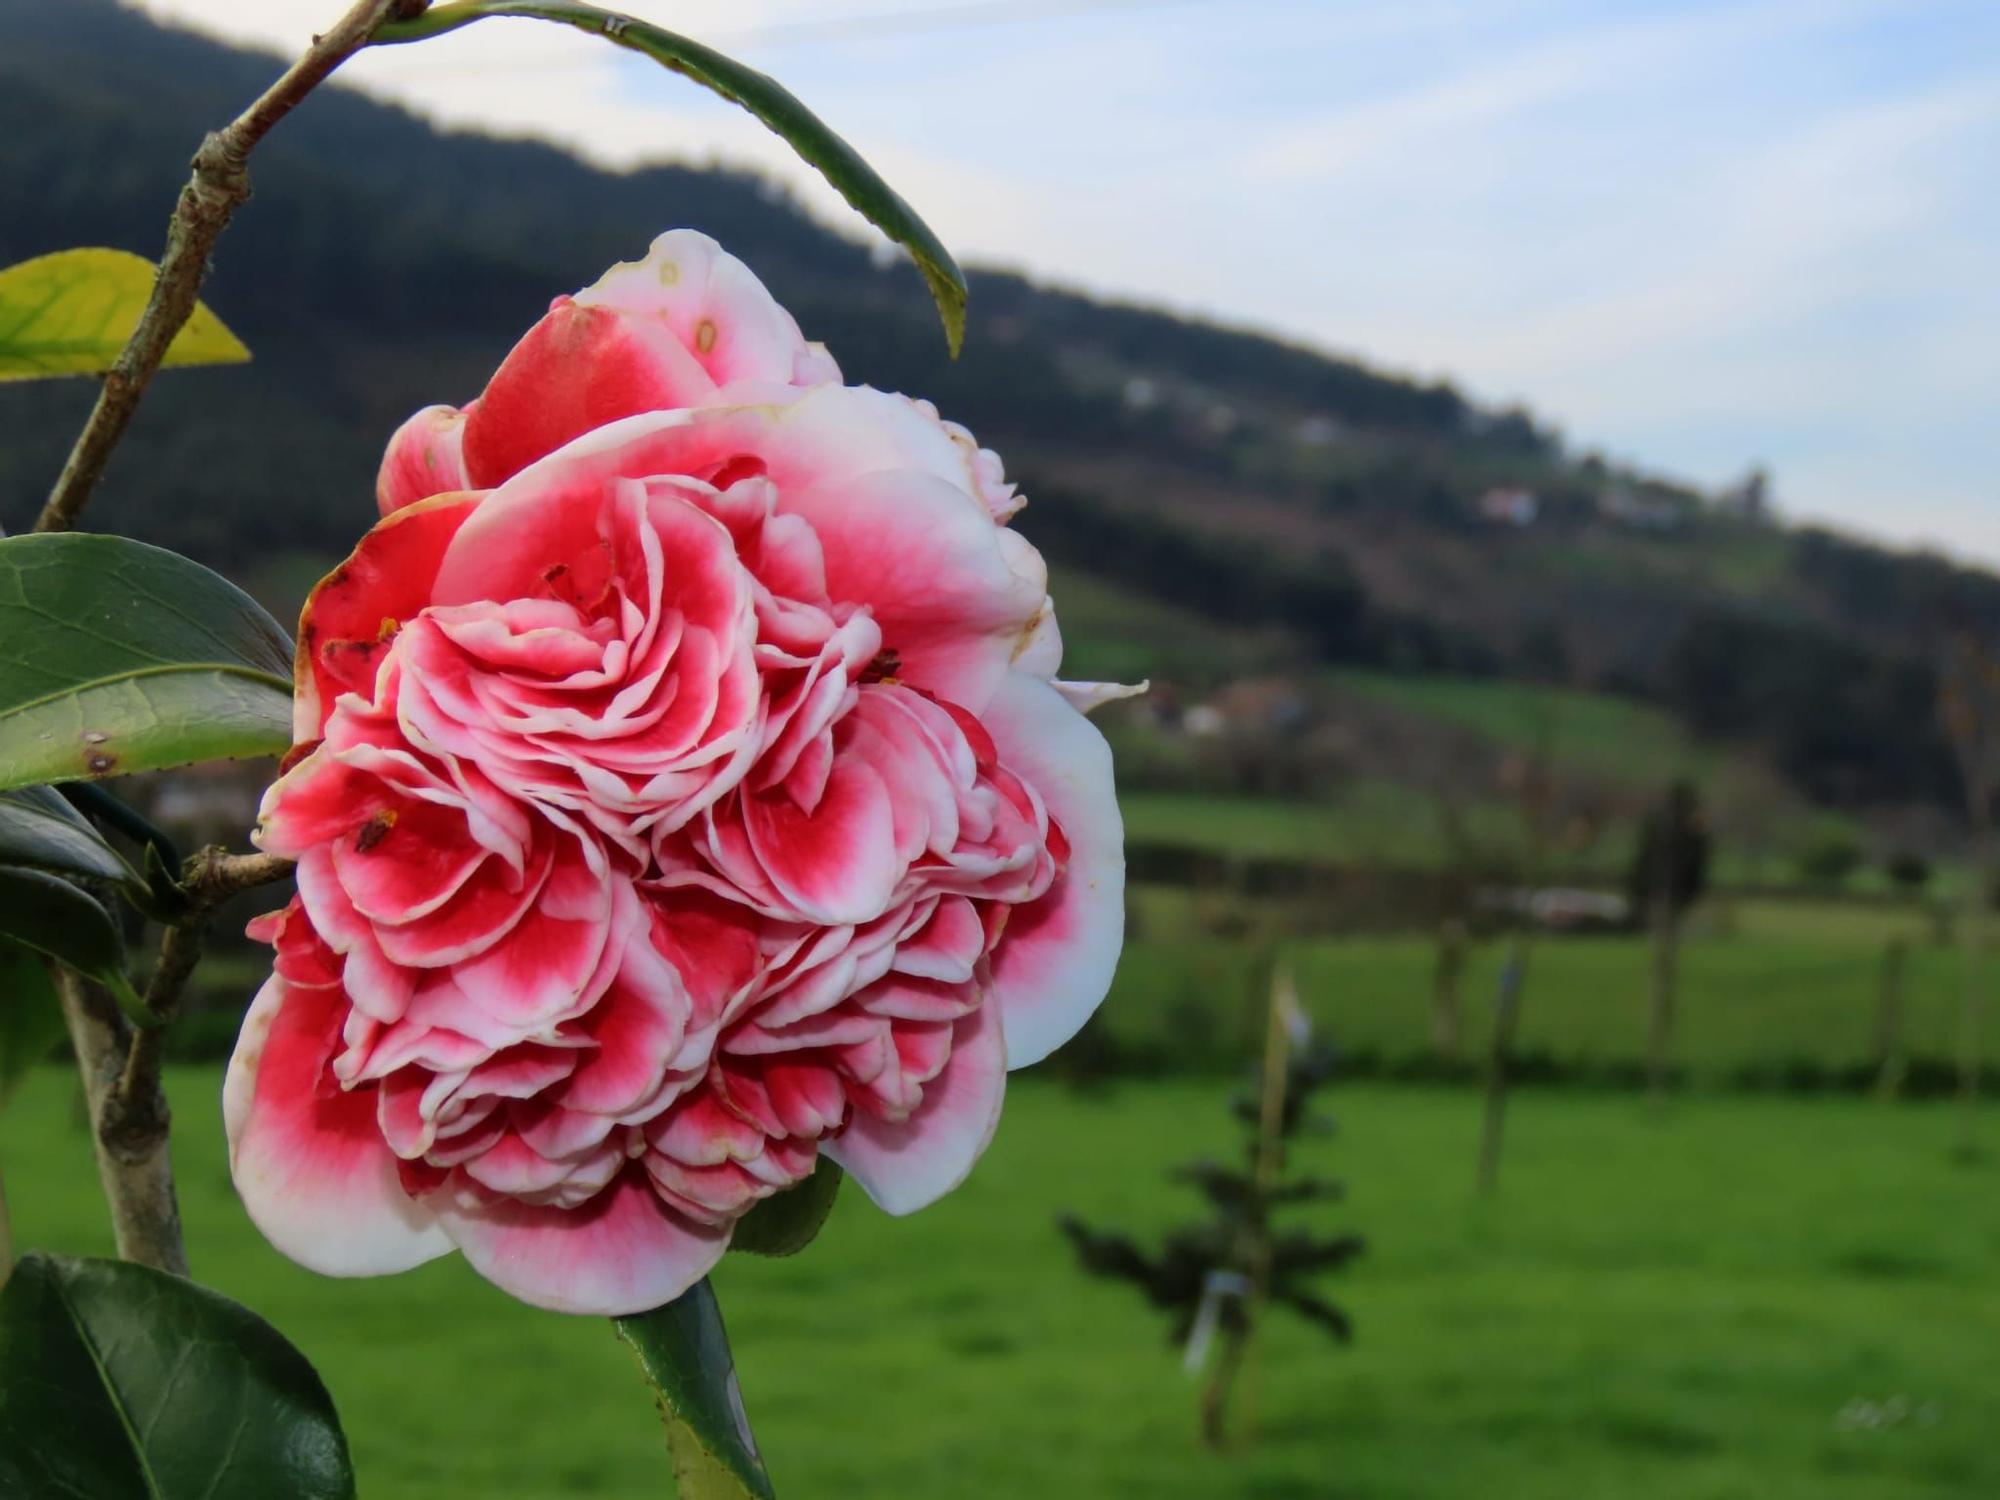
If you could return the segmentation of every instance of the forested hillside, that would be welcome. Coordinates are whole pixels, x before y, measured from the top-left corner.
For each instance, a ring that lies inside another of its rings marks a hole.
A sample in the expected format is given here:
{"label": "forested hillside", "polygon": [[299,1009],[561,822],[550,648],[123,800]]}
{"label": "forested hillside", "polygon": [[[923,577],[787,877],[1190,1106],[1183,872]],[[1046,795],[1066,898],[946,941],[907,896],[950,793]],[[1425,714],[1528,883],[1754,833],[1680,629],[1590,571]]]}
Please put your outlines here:
{"label": "forested hillside", "polygon": [[[1061,564],[1264,642],[1262,663],[1305,674],[1339,665],[1522,678],[1653,699],[1699,732],[1754,743],[1794,787],[1841,805],[1950,800],[1953,778],[1934,709],[1939,641],[1954,623],[2000,629],[2000,581],[1929,557],[1893,553],[1819,531],[1782,529],[1765,516],[1605,462],[1524,412],[1485,409],[1448,385],[1405,379],[1279,341],[976,272],[965,358],[948,362],[927,297],[907,267],[882,268],[861,235],[827,229],[753,176],[669,166],[613,175],[538,145],[437,132],[408,113],[324,89],[258,153],[255,198],[226,236],[207,297],[257,353],[254,365],[163,380],[117,460],[94,520],[261,577],[280,595],[345,548],[372,514],[372,470],[386,433],[419,404],[467,398],[553,292],[577,287],[673,224],[708,230],[750,262],[854,379],[925,394],[1003,451],[1032,501],[1020,524]],[[0,263],[86,242],[154,253],[193,145],[268,81],[275,61],[158,27],[106,0],[0,0],[0,202]],[[26,523],[92,394],[80,383],[0,387],[0,526]],[[1215,654],[1168,652],[1150,665],[1182,679],[1228,669]]]}

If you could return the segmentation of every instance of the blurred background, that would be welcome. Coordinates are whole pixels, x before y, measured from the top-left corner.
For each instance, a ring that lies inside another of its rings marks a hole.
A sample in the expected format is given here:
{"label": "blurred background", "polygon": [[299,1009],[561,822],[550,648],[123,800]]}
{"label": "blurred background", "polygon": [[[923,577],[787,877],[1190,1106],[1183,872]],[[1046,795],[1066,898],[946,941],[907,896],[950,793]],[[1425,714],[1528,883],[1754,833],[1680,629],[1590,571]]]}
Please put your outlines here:
{"label": "blurred background", "polygon": [[[1016,524],[1050,558],[1070,677],[1152,681],[1148,696],[1107,709],[1131,850],[1130,944],[1110,1001],[1077,1043],[1015,1084],[997,1144],[965,1190],[915,1220],[887,1221],[851,1192],[806,1257],[719,1272],[749,1405],[781,1493],[1889,1500],[2000,1495],[2000,1217],[1984,952],[1996,888],[1988,828],[2000,765],[2000,278],[2000,10],[1981,3],[1205,3],[1201,0],[634,0],[627,7],[772,71],[880,167],[972,270],[966,355],[950,363],[920,281],[754,123],[649,65],[552,28],[505,22],[362,58],[268,140],[205,295],[257,362],[162,380],[113,465],[93,520],[220,567],[285,618],[373,517],[372,472],[388,432],[418,405],[466,400],[546,303],[679,224],[709,231],[750,264],[853,380],[927,396],[1001,452],[1031,502]],[[195,1273],[270,1316],[321,1365],[348,1422],[365,1496],[655,1496],[665,1481],[641,1390],[603,1327],[529,1313],[451,1263],[361,1287],[319,1282],[266,1249],[229,1194],[213,1095],[261,954],[223,940],[177,1037],[177,1144]],[[265,85],[335,0],[0,0],[0,264],[83,243],[154,253],[193,146]],[[69,1076],[51,1065],[0,1116],[17,1240],[85,1252],[109,1245]],[[0,528],[25,528],[92,400],[87,382],[0,387]],[[268,766],[121,784],[185,841],[243,842]],[[1332,1317],[1276,1306],[1237,1347],[1284,1245],[1312,1242],[1300,1282]],[[1112,1278],[1114,1230],[1160,1310]]]}

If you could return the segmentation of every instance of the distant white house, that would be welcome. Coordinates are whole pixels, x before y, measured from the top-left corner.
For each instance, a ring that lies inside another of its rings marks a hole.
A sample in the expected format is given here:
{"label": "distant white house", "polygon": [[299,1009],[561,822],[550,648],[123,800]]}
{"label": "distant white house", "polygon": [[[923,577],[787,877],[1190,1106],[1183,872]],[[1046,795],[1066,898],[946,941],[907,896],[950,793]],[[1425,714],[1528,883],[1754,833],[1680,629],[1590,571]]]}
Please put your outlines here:
{"label": "distant white house", "polygon": [[1228,718],[1223,709],[1214,704],[1202,703],[1188,708],[1183,716],[1182,725],[1184,733],[1193,738],[1212,738],[1221,735],[1228,727]]}
{"label": "distant white house", "polygon": [[1534,526],[1539,514],[1539,498],[1534,491],[1519,487],[1494,487],[1481,495],[1478,504],[1478,513],[1481,519],[1491,524],[1523,528]]}

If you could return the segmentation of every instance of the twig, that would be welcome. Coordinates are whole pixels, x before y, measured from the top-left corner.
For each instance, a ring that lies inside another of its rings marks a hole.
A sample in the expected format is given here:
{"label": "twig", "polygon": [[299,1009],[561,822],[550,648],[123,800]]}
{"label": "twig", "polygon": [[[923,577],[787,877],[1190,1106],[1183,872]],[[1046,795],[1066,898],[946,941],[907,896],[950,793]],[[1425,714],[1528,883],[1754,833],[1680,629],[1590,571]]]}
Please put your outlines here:
{"label": "twig", "polygon": [[238,207],[251,196],[246,158],[270,129],[353,54],[365,46],[385,21],[412,19],[426,10],[429,0],[359,0],[235,121],[206,137],[193,159],[191,176],[176,205],[151,298],[123,351],[105,378],[96,403],[38,519],[36,531],[61,531],[73,527],[173,340],[192,315],[213,246]]}
{"label": "twig", "polygon": [[210,846],[198,852],[184,868],[182,885],[189,899],[189,912],[196,917],[204,916],[228,899],[244,891],[286,878],[294,868],[292,861],[267,853],[231,854],[217,846]]}
{"label": "twig", "polygon": [[293,867],[291,862],[269,854],[231,855],[211,845],[188,862],[182,884],[189,903],[167,931],[144,995],[145,1008],[156,1024],[133,1034],[99,1129],[106,1138],[142,1137],[153,1128],[156,1117],[164,1128],[165,1108],[160,1082],[166,1025],[176,1016],[183,991],[204,951],[208,919],[216,907],[239,892],[286,877]]}

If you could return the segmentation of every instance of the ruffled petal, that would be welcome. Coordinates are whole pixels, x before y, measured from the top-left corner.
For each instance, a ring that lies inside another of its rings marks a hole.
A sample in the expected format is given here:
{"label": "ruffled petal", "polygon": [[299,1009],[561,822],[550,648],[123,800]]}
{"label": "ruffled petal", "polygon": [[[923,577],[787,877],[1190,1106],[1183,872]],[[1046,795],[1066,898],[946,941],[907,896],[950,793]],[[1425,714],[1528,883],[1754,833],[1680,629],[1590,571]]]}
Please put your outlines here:
{"label": "ruffled petal", "polygon": [[328,1070],[348,1005],[338,988],[296,988],[275,975],[260,990],[246,1016],[224,1085],[224,1115],[234,1182],[253,1221],[277,1249],[314,1271],[335,1276],[381,1275],[406,1270],[450,1251],[451,1243],[427,1208],[404,1193],[393,1154],[378,1129],[373,1091],[344,1093],[334,1085]]}
{"label": "ruffled petal", "polygon": [[619,310],[558,297],[542,320],[510,352],[465,422],[463,446],[466,471],[482,486],[495,486],[567,442],[613,420],[648,412],[696,405],[713,394],[716,385],[670,328],[650,320],[625,316]]}
{"label": "ruffled petal", "polygon": [[1038,900],[1012,910],[991,961],[994,999],[1004,1026],[1009,1067],[1020,1067],[1039,1061],[1074,1035],[1100,1004],[1109,987],[1123,941],[1125,864],[1122,822],[1116,799],[1110,751],[1098,731],[1050,685],[1018,673],[1006,679],[983,717],[1003,764],[1035,788],[1070,846],[1067,864],[1054,886]]}
{"label": "ruffled petal", "polygon": [[712,1269],[727,1247],[728,1230],[698,1223],[664,1207],[642,1171],[629,1167],[611,1186],[577,1208],[544,1207],[493,1196],[464,1183],[433,1195],[440,1223],[479,1274],[522,1301],[553,1311],[602,1316],[621,1316],[651,1310],[679,1297]]}
{"label": "ruffled petal", "polygon": [[378,511],[385,516],[408,505],[437,494],[472,488],[465,466],[462,449],[466,413],[450,406],[437,405],[422,409],[406,421],[391,438],[377,477]]}
{"label": "ruffled petal", "polygon": [[401,624],[432,602],[432,588],[451,540],[481,502],[482,495],[454,491],[401,507],[371,528],[352,555],[314,588],[302,611],[296,651],[294,737],[300,744],[319,737],[340,693],[353,692],[372,698],[377,670]]}
{"label": "ruffled petal", "polygon": [[804,385],[839,381],[839,369],[821,346],[806,343],[797,324],[746,265],[705,234],[681,228],[656,237],[643,260],[618,264],[576,298],[577,303],[615,308],[667,327],[717,385],[745,382]]}
{"label": "ruffled petal", "polygon": [[880,1208],[898,1216],[923,1208],[960,1184],[987,1147],[997,1126],[1005,1089],[1006,1060],[999,1019],[990,1001],[955,1023],[949,1059],[937,1076],[923,1085],[921,1102],[904,1121],[889,1121],[862,1110],[854,1110],[848,1127],[821,1149],[856,1180]]}

